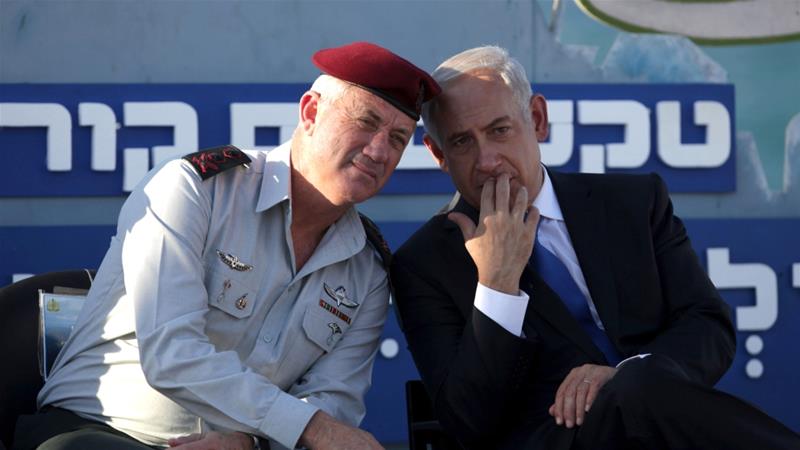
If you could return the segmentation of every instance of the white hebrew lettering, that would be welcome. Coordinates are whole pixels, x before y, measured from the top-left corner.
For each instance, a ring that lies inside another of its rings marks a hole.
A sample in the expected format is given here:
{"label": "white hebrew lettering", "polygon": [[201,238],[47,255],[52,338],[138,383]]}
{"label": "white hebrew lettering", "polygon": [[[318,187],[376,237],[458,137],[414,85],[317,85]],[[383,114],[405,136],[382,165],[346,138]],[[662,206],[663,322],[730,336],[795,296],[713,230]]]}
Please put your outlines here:
{"label": "white hebrew lettering", "polygon": [[736,308],[736,319],[738,329],[744,331],[753,331],[766,330],[772,327],[777,319],[778,313],[778,291],[776,274],[768,265],[759,263],[730,263],[728,248],[707,248],[708,270],[709,276],[718,289],[738,289],[751,288],[755,290],[755,306],[741,306]]}
{"label": "white hebrew lettering", "polygon": [[657,115],[658,153],[660,157],[667,165],[677,168],[713,168],[721,166],[729,159],[731,152],[731,119],[728,111],[721,103],[713,101],[698,101],[694,103],[694,123],[699,126],[706,126],[706,142],[701,144],[681,144],[681,122],[680,103],[676,101],[660,101],[656,105]]}
{"label": "white hebrew lettering", "polygon": [[55,103],[0,103],[0,126],[15,127],[47,127],[47,170],[52,171],[70,171],[72,167],[72,153],[71,116],[69,112],[63,105]]}
{"label": "white hebrew lettering", "polygon": [[173,145],[158,145],[152,147],[153,155],[153,166],[164,161],[197,151],[198,147],[198,130],[197,113],[191,105],[183,102],[125,102],[123,106],[124,122],[125,126],[144,127],[173,127]]}
{"label": "white hebrew lettering", "polygon": [[605,173],[604,149],[604,145],[589,144],[581,145],[580,158],[580,172],[585,173]]}
{"label": "white hebrew lettering", "polygon": [[230,103],[231,144],[245,149],[270,150],[276,146],[256,146],[256,127],[279,127],[279,142],[282,143],[290,139],[298,121],[298,103]]}
{"label": "white hebrew lettering", "polygon": [[573,106],[574,102],[570,100],[547,100],[548,119],[550,126],[549,134],[550,136],[549,142],[539,144],[542,162],[546,165],[559,166],[566,164],[570,159],[573,152],[574,138],[573,115]]}
{"label": "white hebrew lettering", "polygon": [[[605,166],[611,168],[635,168],[640,167],[646,163],[650,154],[650,129],[649,110],[641,103],[631,100],[587,100],[578,102],[578,122],[582,125],[624,125],[624,137],[622,143],[607,143],[607,147]],[[585,167],[581,165],[581,172],[598,172],[595,167]],[[582,154],[594,146],[582,145],[581,150]],[[594,156],[588,159],[594,162]]]}
{"label": "white hebrew lettering", "polygon": [[91,169],[98,171],[114,171],[116,168],[116,132],[117,126],[115,114],[109,106],[101,103],[80,103],[78,107],[79,124],[82,126],[92,126],[92,132]]}

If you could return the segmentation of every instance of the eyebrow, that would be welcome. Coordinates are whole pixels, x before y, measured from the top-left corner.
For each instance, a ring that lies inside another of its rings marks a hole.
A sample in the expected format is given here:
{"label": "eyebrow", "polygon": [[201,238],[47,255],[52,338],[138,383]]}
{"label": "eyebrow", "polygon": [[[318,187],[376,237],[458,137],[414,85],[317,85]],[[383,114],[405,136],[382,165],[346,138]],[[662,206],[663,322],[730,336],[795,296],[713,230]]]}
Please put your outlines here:
{"label": "eyebrow", "polygon": [[494,127],[498,125],[503,122],[511,120],[510,116],[506,115],[498,118],[497,118],[490,123],[486,126],[481,129],[489,129]]}
{"label": "eyebrow", "polygon": [[[511,116],[505,115],[495,119],[486,126],[481,127],[481,130],[484,130],[492,128],[498,125],[503,122],[511,120]],[[451,142],[457,138],[469,134],[469,131],[459,131],[452,133],[446,137],[446,142]]]}
{"label": "eyebrow", "polygon": [[[380,124],[386,124],[386,121],[377,113],[373,110],[367,106],[362,112]],[[404,138],[408,138],[414,135],[414,130],[401,127],[395,127],[390,130],[392,132],[398,132],[402,134]]]}

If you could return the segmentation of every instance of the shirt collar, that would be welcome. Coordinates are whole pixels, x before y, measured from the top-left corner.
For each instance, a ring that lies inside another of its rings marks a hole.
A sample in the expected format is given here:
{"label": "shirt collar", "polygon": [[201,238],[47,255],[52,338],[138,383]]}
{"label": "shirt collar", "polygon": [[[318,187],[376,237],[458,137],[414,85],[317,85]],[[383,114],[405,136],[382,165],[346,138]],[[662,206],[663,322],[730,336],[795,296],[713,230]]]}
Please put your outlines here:
{"label": "shirt collar", "polygon": [[550,178],[547,170],[544,165],[540,165],[543,172],[543,183],[539,193],[533,203],[533,205],[539,210],[541,215],[549,219],[563,221],[563,215],[557,198]]}
{"label": "shirt collar", "polygon": [[256,212],[262,212],[289,198],[291,183],[290,158],[291,140],[267,152],[265,158],[262,182],[258,202],[256,208]]}

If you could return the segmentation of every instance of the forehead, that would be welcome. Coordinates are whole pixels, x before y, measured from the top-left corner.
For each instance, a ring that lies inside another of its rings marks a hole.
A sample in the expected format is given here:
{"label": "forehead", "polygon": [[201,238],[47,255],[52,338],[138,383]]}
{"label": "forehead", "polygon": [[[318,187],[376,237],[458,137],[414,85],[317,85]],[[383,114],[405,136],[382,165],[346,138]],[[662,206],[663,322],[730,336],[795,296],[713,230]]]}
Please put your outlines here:
{"label": "forehead", "polygon": [[394,124],[398,126],[411,127],[415,125],[415,121],[383,99],[355,85],[350,85],[339,103],[347,113],[352,114],[372,113],[378,115],[383,121]]}
{"label": "forehead", "polygon": [[463,131],[476,127],[482,127],[501,117],[507,116],[513,119],[519,119],[522,113],[515,101],[511,90],[500,77],[493,73],[485,72],[476,72],[462,75],[449,83],[445,86],[438,103],[439,108],[436,113],[440,130],[446,134]]}

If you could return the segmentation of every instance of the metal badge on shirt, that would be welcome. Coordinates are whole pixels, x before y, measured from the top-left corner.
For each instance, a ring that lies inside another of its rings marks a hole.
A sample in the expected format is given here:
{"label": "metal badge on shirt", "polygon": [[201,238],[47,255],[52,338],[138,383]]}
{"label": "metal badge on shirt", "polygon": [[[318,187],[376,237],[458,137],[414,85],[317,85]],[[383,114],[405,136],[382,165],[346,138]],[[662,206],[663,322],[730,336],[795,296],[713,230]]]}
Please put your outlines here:
{"label": "metal badge on shirt", "polygon": [[233,255],[229,253],[224,253],[220,250],[216,250],[216,252],[222,262],[227,266],[232,269],[236,271],[243,272],[252,270],[253,266],[240,261],[238,257]]}
{"label": "metal badge on shirt", "polygon": [[337,334],[342,334],[342,331],[340,327],[337,323],[333,322],[329,323],[328,322],[328,326],[331,330],[331,334],[328,338],[327,341],[328,345],[331,345]]}
{"label": "metal badge on shirt", "polygon": [[323,283],[325,292],[334,300],[335,300],[338,306],[342,306],[343,305],[349,308],[354,308],[360,305],[358,303],[348,298],[345,288],[342,286],[340,286],[335,289],[331,288],[327,283]]}

